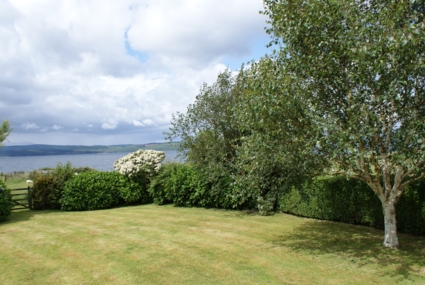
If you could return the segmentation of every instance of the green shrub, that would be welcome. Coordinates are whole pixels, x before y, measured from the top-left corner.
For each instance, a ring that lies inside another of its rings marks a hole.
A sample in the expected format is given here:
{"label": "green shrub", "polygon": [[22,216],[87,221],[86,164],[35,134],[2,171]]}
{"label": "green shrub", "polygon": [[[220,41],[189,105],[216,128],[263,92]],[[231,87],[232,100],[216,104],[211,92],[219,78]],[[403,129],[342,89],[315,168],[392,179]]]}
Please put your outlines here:
{"label": "green shrub", "polygon": [[40,210],[50,209],[53,208],[52,201],[55,201],[55,195],[54,180],[51,175],[45,175],[39,176],[34,180],[33,179],[34,185],[33,183],[34,190],[32,194],[33,205],[33,209]]}
{"label": "green shrub", "polygon": [[[367,184],[359,180],[342,177],[326,178],[321,177],[298,186],[294,186],[284,193],[279,201],[280,211],[301,216],[328,220],[339,221],[347,223],[368,225],[373,227],[382,229],[384,225],[382,206],[380,201]],[[425,235],[425,192],[423,191],[425,187],[425,179],[407,187],[396,206],[396,214],[398,231],[413,234]]]}
{"label": "green shrub", "polygon": [[179,163],[166,163],[161,169],[158,175],[152,181],[149,188],[149,192],[152,197],[154,202],[158,204],[172,203],[178,206],[184,206],[188,207],[197,206],[207,207],[211,206],[211,194],[205,182],[192,165]]}
{"label": "green shrub", "polygon": [[117,172],[87,172],[81,174],[66,182],[64,189],[62,193],[62,197],[60,201],[62,210],[71,211],[81,211],[110,208],[121,203],[130,203],[141,202],[145,203],[149,201],[149,197],[145,191],[147,190],[127,177]]}
{"label": "green shrub", "polygon": [[202,188],[202,184],[198,183],[196,172],[194,170],[190,165],[184,164],[180,164],[175,170],[165,185],[166,197],[170,200],[177,206],[184,206],[188,207],[195,206],[205,206],[199,204],[206,204],[201,194],[205,192]]}
{"label": "green shrub", "polygon": [[49,209],[61,209],[60,201],[64,187],[67,181],[73,179],[78,174],[95,170],[88,167],[84,167],[74,168],[69,161],[65,164],[58,163],[54,169],[46,169],[47,173],[35,171],[30,174],[30,178],[34,181],[33,204],[34,209],[42,210]]}
{"label": "green shrub", "polygon": [[13,206],[12,201],[10,190],[7,188],[5,183],[1,180],[0,181],[0,222],[5,220],[10,214]]}
{"label": "green shrub", "polygon": [[148,203],[153,202],[147,190],[148,183],[146,178],[142,176],[137,176],[129,177],[125,175],[120,174],[119,178],[121,187],[119,188],[120,194],[120,198],[121,202],[125,202],[126,204],[137,203]]}
{"label": "green shrub", "polygon": [[206,187],[210,195],[209,199],[212,207],[230,209],[249,209],[251,210],[255,208],[255,203],[253,203],[252,195],[247,195],[245,191],[245,185],[236,181],[234,176],[230,170],[223,168],[218,165],[213,165],[208,169],[203,168],[201,169],[196,168],[196,171],[202,180],[206,182]]}
{"label": "green shrub", "polygon": [[169,162],[163,165],[159,171],[158,175],[152,180],[149,186],[148,191],[149,194],[152,198],[154,203],[160,205],[171,203],[173,202],[167,194],[166,190],[170,186],[166,186],[166,185],[171,177],[178,167],[179,167],[180,163]]}
{"label": "green shrub", "polygon": [[164,164],[158,174],[152,181],[148,190],[155,204],[163,204],[172,203],[178,206],[192,207],[192,206],[221,208],[232,209],[254,209],[256,205],[251,198],[240,195],[241,191],[238,190],[238,185],[235,184],[233,178],[223,171],[217,170],[213,170],[206,174],[204,169],[202,170],[192,164],[186,163],[177,163],[173,162]]}
{"label": "green shrub", "polygon": [[108,208],[118,204],[120,195],[119,190],[121,183],[120,177],[118,173],[108,172],[88,172],[79,175],[73,179],[69,180],[65,185],[60,202],[62,210],[71,211],[79,211],[101,209]]}

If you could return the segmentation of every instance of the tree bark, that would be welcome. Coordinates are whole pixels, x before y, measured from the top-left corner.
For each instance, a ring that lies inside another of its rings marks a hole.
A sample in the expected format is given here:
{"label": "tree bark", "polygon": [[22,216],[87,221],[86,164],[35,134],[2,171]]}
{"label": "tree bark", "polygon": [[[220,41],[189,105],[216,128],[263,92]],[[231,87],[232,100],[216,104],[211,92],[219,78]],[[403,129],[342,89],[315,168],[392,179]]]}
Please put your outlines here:
{"label": "tree bark", "polygon": [[399,247],[399,245],[397,233],[396,218],[395,201],[391,200],[385,200],[387,201],[382,201],[384,217],[385,230],[384,235],[384,241],[383,243],[384,247],[395,249]]}

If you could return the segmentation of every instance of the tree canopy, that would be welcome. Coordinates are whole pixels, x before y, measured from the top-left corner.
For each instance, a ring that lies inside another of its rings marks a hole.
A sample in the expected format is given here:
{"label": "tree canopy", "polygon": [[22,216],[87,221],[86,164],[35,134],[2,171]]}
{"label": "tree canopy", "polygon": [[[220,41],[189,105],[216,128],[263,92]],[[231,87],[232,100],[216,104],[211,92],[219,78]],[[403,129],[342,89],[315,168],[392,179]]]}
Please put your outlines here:
{"label": "tree canopy", "polygon": [[[425,6],[424,1],[330,1],[264,0],[264,14],[268,15],[271,27],[267,30],[273,37],[273,43],[278,45],[279,51],[274,59],[291,84],[291,94],[286,94],[285,98],[295,98],[304,105],[298,121],[288,116],[285,121],[289,122],[289,129],[300,129],[296,142],[302,143],[304,148],[319,158],[324,169],[331,174],[340,174],[364,180],[382,201],[385,218],[385,233],[384,246],[395,248],[399,246],[396,232],[395,205],[402,194],[405,185],[424,177],[425,133],[425,58],[424,14]],[[274,93],[278,98],[283,94]],[[280,82],[275,76],[273,81]]]}

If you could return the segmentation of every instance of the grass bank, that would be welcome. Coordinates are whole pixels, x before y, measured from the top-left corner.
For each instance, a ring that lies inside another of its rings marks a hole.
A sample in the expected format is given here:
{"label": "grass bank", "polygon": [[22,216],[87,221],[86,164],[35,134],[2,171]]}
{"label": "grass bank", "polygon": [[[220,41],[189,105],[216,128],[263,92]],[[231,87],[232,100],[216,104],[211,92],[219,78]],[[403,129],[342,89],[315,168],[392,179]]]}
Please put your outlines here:
{"label": "grass bank", "polygon": [[23,188],[28,187],[28,186],[26,182],[29,178],[30,173],[28,172],[24,173],[18,173],[13,175],[11,174],[4,175],[0,176],[0,179],[4,181],[5,181],[6,184],[8,188],[12,189],[19,188]]}
{"label": "grass bank", "polygon": [[192,208],[177,208],[170,206],[146,205],[87,212],[33,211],[14,212],[5,223],[0,224],[1,262],[0,284],[308,284],[425,284],[425,238],[400,234],[401,249],[396,251],[381,248],[382,231],[363,227],[302,218],[281,214],[265,217],[242,212]]}

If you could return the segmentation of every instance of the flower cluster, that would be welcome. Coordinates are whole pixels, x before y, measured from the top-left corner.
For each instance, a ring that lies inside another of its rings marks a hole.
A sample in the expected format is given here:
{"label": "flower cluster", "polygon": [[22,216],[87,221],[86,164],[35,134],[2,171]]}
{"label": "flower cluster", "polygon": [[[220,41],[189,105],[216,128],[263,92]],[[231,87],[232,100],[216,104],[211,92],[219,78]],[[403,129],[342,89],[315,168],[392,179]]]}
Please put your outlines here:
{"label": "flower cluster", "polygon": [[126,175],[130,177],[138,174],[145,173],[151,176],[157,173],[161,167],[161,163],[165,157],[165,153],[161,151],[147,150],[142,150],[140,149],[121,158],[114,162],[114,166],[115,170],[122,174]]}

